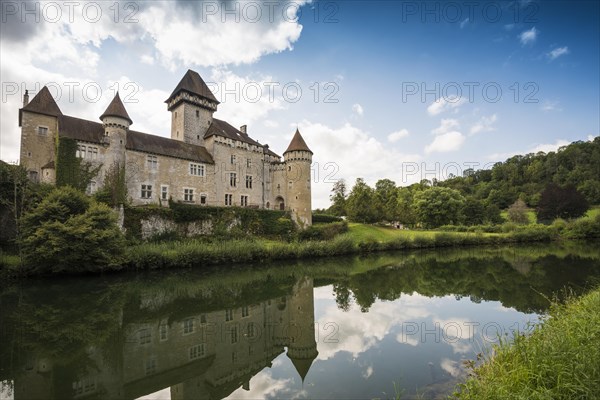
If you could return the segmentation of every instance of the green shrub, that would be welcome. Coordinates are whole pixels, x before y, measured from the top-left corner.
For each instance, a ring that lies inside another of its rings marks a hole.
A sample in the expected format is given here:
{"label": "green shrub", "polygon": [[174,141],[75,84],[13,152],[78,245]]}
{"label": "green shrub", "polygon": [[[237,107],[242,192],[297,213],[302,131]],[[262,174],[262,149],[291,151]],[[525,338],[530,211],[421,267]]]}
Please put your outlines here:
{"label": "green shrub", "polygon": [[312,216],[312,220],[313,224],[318,223],[328,223],[339,222],[343,221],[343,218],[336,216],[325,214],[313,214]]}

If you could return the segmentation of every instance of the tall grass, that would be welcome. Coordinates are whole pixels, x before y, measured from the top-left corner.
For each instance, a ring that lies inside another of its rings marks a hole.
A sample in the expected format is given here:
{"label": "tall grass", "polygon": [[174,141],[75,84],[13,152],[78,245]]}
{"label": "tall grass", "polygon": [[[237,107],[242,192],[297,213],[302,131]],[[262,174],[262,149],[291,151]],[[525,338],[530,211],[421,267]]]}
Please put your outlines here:
{"label": "tall grass", "polygon": [[493,356],[487,362],[473,370],[473,375],[463,384],[459,385],[459,390],[454,394],[456,398],[465,400],[476,399],[589,399],[600,398],[600,287],[579,299],[570,301],[565,305],[554,305],[549,314],[542,324],[537,326],[531,335],[516,334],[512,343],[505,340],[494,348]]}

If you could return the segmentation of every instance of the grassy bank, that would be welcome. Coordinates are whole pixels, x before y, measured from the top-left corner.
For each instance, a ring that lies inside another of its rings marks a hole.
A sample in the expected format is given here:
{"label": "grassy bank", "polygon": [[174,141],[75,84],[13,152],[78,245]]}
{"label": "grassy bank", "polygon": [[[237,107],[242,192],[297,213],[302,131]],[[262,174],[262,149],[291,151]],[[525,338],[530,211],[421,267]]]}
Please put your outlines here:
{"label": "grassy bank", "polygon": [[460,385],[460,391],[454,395],[459,399],[591,399],[600,396],[600,318],[600,287],[579,299],[573,300],[565,305],[555,305],[544,322],[536,328],[530,336],[517,335],[512,344],[503,343],[494,348],[494,355],[490,360],[474,370],[474,375],[464,384]]}

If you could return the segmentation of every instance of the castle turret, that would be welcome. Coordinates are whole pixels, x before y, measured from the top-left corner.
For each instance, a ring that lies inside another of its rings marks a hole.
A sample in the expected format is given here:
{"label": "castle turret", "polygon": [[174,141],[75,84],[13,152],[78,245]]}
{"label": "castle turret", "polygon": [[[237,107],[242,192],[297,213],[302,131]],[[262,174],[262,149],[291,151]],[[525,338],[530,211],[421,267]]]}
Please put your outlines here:
{"label": "castle turret", "polygon": [[301,378],[303,382],[314,360],[318,354],[315,336],[313,282],[312,278],[303,277],[295,284],[292,295],[289,302],[289,307],[290,317],[288,330],[289,334],[289,339],[287,355],[291,361]]}
{"label": "castle turret", "polygon": [[130,126],[133,122],[129,116],[121,100],[118,91],[117,93],[105,111],[100,117],[104,126],[105,139],[108,144],[108,148],[106,154],[106,165],[110,166],[116,163],[123,166],[125,162],[125,149],[127,141],[127,132]]}
{"label": "castle turret", "polygon": [[305,229],[312,224],[311,183],[311,168],[313,152],[308,147],[306,143],[297,129],[287,149],[283,154],[285,161],[287,188],[288,207],[292,213],[292,218],[301,229]]}
{"label": "castle turret", "polygon": [[187,143],[204,146],[204,136],[212,122],[214,112],[216,112],[219,102],[198,73],[189,69],[166,101],[168,109],[172,114],[171,139],[183,141]]}

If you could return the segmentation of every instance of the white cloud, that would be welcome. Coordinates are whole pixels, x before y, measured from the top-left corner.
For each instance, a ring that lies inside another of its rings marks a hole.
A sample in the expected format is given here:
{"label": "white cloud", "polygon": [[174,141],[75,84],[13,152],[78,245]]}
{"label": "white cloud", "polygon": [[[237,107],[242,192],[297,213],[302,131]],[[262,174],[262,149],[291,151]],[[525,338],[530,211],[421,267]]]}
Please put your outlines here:
{"label": "white cloud", "polygon": [[538,34],[539,36],[539,31],[534,27],[533,26],[530,30],[524,31],[519,35],[519,38],[522,45],[532,44],[536,41]]}
{"label": "white cloud", "polygon": [[276,379],[272,377],[272,372],[269,370],[265,370],[251,378],[250,385],[250,390],[247,391],[242,388],[239,388],[226,397],[232,399],[259,399],[282,398],[291,398],[292,393],[290,388],[293,382],[292,378],[284,379]]}
{"label": "white cloud", "polygon": [[569,50],[567,46],[563,46],[565,47],[559,47],[554,49],[548,53],[547,54],[551,61],[563,55],[569,54]]}
{"label": "white cloud", "polygon": [[362,375],[364,379],[368,379],[373,373],[373,368],[372,366],[368,366],[364,372],[363,371]]}
{"label": "white cloud", "polygon": [[459,123],[458,120],[454,119],[442,119],[439,127],[433,130],[432,129],[432,133],[438,135],[442,134],[447,133],[459,127]]}
{"label": "white cloud", "polygon": [[497,116],[498,115],[494,114],[488,117],[484,116],[470,128],[470,135],[476,134],[482,132],[488,132],[496,130],[492,125],[497,121]]}
{"label": "white cloud", "polygon": [[[376,138],[369,133],[349,123],[336,127],[331,127],[322,123],[303,120],[299,125],[299,129],[308,145],[314,153],[313,162],[316,167],[316,183],[312,186],[313,200],[313,208],[329,207],[329,196],[333,182],[343,177],[351,188],[357,177],[362,177],[371,185],[383,177],[395,180],[397,184],[403,184],[402,163],[420,161],[421,155],[403,153]],[[290,128],[288,137],[279,136],[278,142],[273,143],[272,149],[283,148],[287,146],[296,127],[294,124]]]}
{"label": "white cloud", "polygon": [[436,136],[432,143],[426,146],[424,150],[427,155],[434,152],[449,152],[456,151],[460,149],[465,140],[465,136],[461,133],[457,131],[451,131],[446,133]]}
{"label": "white cloud", "polygon": [[360,116],[363,116],[364,112],[364,111],[363,107],[359,104],[357,103],[352,106],[352,109],[354,113]]}
{"label": "white cloud", "polygon": [[532,153],[535,154],[539,152],[549,153],[550,152],[556,152],[560,147],[565,146],[572,142],[563,139],[559,139],[554,143],[542,144],[538,144],[524,151],[517,151],[502,153],[495,153],[488,156],[487,158],[491,160],[498,161],[503,161],[515,155],[524,154],[528,154]]}
{"label": "white cloud", "polygon": [[460,27],[460,29],[463,29],[469,21],[469,18],[465,18],[462,22],[461,20]]}
{"label": "white cloud", "polygon": [[560,102],[556,101],[545,100],[540,107],[540,111],[541,110],[545,112],[558,111],[562,111],[562,108],[559,107],[559,103]]}
{"label": "white cloud", "polygon": [[392,143],[396,142],[405,137],[409,136],[409,131],[406,129],[401,129],[401,130],[390,133],[387,137],[388,141]]}
{"label": "white cloud", "polygon": [[451,96],[446,97],[441,97],[436,100],[428,106],[427,110],[430,115],[434,116],[446,111],[454,109],[456,111],[458,111],[458,107],[465,103],[466,103],[467,99],[463,97]]}
{"label": "white cloud", "polygon": [[515,24],[505,24],[504,27],[505,30],[510,31],[515,27]]}
{"label": "white cloud", "polygon": [[263,125],[268,128],[275,128],[279,127],[279,123],[277,121],[266,119],[265,121],[264,119]]}

